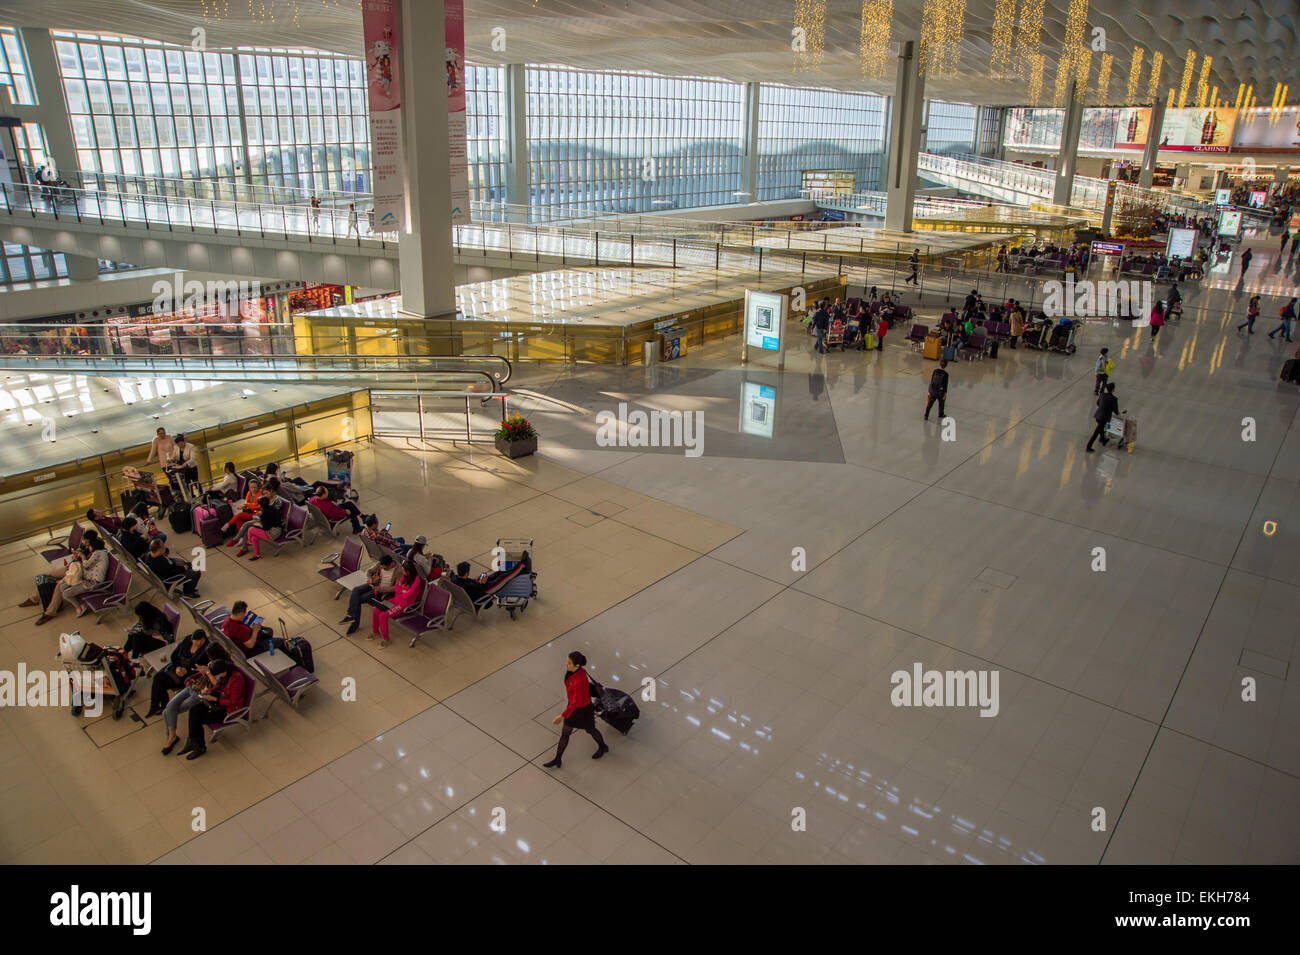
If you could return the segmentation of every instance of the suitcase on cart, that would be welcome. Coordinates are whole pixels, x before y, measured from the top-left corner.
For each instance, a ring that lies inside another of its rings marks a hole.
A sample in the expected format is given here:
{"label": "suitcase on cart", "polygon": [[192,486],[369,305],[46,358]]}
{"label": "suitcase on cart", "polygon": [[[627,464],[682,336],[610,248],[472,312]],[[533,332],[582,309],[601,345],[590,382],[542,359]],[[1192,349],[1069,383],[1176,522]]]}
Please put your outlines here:
{"label": "suitcase on cart", "polygon": [[927,335],[923,344],[923,359],[939,360],[941,352],[941,347],[940,338],[935,335]]}
{"label": "suitcase on cart", "polygon": [[168,517],[171,528],[177,533],[186,533],[192,530],[192,521],[190,505],[182,501],[175,501],[168,510]]}

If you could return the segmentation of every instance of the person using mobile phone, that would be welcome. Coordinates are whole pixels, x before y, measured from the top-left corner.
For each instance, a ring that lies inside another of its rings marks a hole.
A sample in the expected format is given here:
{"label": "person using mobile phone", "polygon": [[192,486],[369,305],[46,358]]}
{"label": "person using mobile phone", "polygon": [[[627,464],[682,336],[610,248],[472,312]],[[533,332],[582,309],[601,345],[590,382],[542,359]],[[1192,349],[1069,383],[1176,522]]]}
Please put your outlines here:
{"label": "person using mobile phone", "polygon": [[374,542],[387,549],[397,551],[403,550],[406,546],[404,538],[392,536],[390,532],[391,522],[381,528],[376,514],[370,514],[363,518],[364,527],[361,532],[361,536]]}

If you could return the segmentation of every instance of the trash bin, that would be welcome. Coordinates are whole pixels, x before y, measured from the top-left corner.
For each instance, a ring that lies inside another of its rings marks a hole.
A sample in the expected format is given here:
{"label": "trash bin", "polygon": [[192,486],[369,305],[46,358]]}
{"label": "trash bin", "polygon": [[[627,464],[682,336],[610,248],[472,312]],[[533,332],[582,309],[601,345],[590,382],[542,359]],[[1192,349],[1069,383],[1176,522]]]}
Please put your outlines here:
{"label": "trash bin", "polygon": [[660,343],[656,340],[643,342],[642,353],[642,365],[649,366],[657,364],[660,350]]}

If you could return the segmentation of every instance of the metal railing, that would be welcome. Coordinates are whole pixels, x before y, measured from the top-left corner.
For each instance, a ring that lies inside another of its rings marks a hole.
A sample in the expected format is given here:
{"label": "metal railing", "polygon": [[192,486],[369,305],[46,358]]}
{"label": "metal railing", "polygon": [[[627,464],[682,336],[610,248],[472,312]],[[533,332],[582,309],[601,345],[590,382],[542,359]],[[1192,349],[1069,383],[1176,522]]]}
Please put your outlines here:
{"label": "metal railing", "polygon": [[[30,373],[67,372],[109,377],[140,375],[207,379],[234,376],[247,381],[318,381],[342,384],[356,382],[365,387],[382,378],[416,380],[425,390],[450,387],[461,392],[495,392],[510,378],[513,369],[510,360],[502,355],[430,356],[363,355],[295,355],[109,354],[41,355],[0,354],[0,370]],[[14,334],[31,334],[33,326],[13,326]]]}
{"label": "metal railing", "polygon": [[[373,196],[367,193],[304,189],[299,187],[248,183],[235,180],[128,175],[78,170],[59,174],[69,186],[83,190],[174,198],[306,205],[314,194],[324,204],[355,202],[363,209],[373,203]],[[29,184],[37,187],[36,168],[26,164],[25,169]]]}
{"label": "metal railing", "polygon": [[19,184],[0,184],[0,207],[11,217],[27,216],[33,218],[49,215],[55,220],[144,227],[169,231],[227,233],[302,239],[308,243],[326,241],[334,245],[354,242],[359,249],[383,249],[395,245],[397,233],[377,233],[370,230],[369,216],[363,212],[329,208],[311,209],[302,205],[149,195],[80,189],[69,186],[47,186]]}

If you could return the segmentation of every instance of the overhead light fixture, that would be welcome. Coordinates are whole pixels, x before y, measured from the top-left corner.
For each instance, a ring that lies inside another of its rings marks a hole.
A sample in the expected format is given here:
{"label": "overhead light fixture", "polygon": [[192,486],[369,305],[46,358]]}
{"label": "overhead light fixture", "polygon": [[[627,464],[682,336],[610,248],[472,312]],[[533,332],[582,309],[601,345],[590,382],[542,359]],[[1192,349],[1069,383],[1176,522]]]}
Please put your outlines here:
{"label": "overhead light fixture", "polygon": [[1137,45],[1132,52],[1128,82],[1125,98],[1125,105],[1136,103],[1143,59],[1145,51],[1143,47]]}
{"label": "overhead light fixture", "polygon": [[793,48],[796,55],[796,72],[820,68],[824,54],[827,0],[796,0],[795,7],[794,35]]}
{"label": "overhead light fixture", "polygon": [[1037,62],[1034,58],[1038,56],[1042,29],[1042,17],[1045,0],[1022,0],[1019,22],[1019,28],[1015,42],[1015,48],[1017,52],[1017,65],[1021,75],[1027,79],[1031,78]]}
{"label": "overhead light fixture", "polygon": [[920,38],[919,67],[921,73],[928,77],[940,77],[954,74],[959,61],[964,22],[965,0],[924,0]]}
{"label": "overhead light fixture", "polygon": [[1199,80],[1197,86],[1197,101],[1198,107],[1206,107],[1208,100],[1209,74],[1213,58],[1210,56],[1203,57]]}
{"label": "overhead light fixture", "polygon": [[1109,99],[1109,91],[1114,55],[1109,53],[1104,53],[1100,60],[1095,103],[1100,106],[1106,106]]}
{"label": "overhead light fixture", "polygon": [[890,43],[893,15],[893,0],[862,0],[860,35],[860,67],[862,77],[879,79],[885,75]]}
{"label": "overhead light fixture", "polygon": [[990,74],[996,78],[1004,78],[1012,74],[1012,48],[1014,36],[1016,0],[996,0],[991,45]]}
{"label": "overhead light fixture", "polygon": [[1157,51],[1153,51],[1147,91],[1146,100],[1154,104],[1158,97],[1158,90],[1163,64],[1163,54]]}
{"label": "overhead light fixture", "polygon": [[1177,103],[1180,109],[1185,107],[1188,92],[1195,65],[1197,54],[1193,51],[1188,51],[1185,59],[1183,72],[1179,88]]}
{"label": "overhead light fixture", "polygon": [[1030,103],[1035,106],[1041,105],[1043,80],[1045,64],[1045,55],[1036,52],[1029,57],[1029,67],[1028,94]]}

